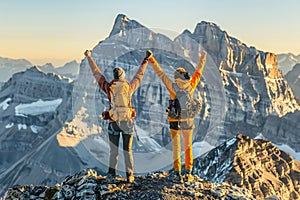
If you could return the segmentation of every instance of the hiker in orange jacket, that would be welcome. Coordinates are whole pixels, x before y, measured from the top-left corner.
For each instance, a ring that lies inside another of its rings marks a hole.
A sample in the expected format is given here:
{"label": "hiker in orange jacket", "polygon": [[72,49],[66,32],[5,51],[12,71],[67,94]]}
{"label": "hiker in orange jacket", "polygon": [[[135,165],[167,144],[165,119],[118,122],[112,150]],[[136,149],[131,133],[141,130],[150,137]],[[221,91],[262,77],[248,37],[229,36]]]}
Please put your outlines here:
{"label": "hiker in orange jacket", "polygon": [[[170,130],[172,141],[174,173],[176,177],[182,180],[181,171],[181,160],[180,155],[181,151],[180,142],[180,133],[182,130],[185,158],[185,178],[189,181],[193,180],[193,176],[191,175],[193,166],[192,142],[192,138],[194,126],[194,119],[182,116],[179,119],[168,116],[169,126],[170,124]],[[174,73],[175,85],[171,79],[165,74],[152,54],[152,52],[148,49],[150,55],[149,59],[150,63],[158,77],[160,78],[166,87],[170,94],[170,99],[173,100],[176,98],[176,89],[173,87],[176,86],[177,88],[187,90],[190,96],[193,96],[195,90],[200,80],[204,67],[206,60],[206,53],[203,49],[200,53],[200,60],[197,67],[194,72],[192,78],[184,68],[177,68]]]}
{"label": "hiker in orange jacket", "polygon": [[[114,100],[119,94],[115,95],[114,91],[119,90],[126,89],[126,91],[122,91],[127,94],[122,100],[126,101],[128,105],[123,106],[121,109],[118,109],[117,105],[111,105],[110,111],[104,117],[108,118],[109,122],[108,129],[110,145],[110,155],[109,162],[108,177],[115,178],[118,159],[118,150],[120,134],[122,133],[123,145],[123,150],[125,162],[126,170],[127,182],[132,183],[134,180],[133,169],[133,165],[132,144],[134,132],[133,127],[133,117],[135,116],[135,112],[131,106],[131,99],[134,92],[139,86],[143,78],[146,68],[148,64],[148,60],[147,53],[138,70],[132,80],[128,83],[125,78],[125,72],[122,68],[118,67],[114,68],[113,71],[114,80],[107,82],[104,76],[96,64],[94,60],[91,55],[91,50],[86,50],[84,54],[87,59],[93,75],[95,78],[99,86],[106,94],[111,104]],[[123,118],[119,121],[118,116],[119,118],[122,113]],[[122,86],[118,88],[119,84]]]}

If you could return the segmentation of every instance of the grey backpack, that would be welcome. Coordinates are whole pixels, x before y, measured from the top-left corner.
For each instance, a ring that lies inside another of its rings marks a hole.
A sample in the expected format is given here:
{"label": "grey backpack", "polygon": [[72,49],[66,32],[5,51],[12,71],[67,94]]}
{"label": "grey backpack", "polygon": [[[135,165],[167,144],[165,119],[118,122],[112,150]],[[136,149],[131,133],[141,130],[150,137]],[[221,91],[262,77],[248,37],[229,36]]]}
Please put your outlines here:
{"label": "grey backpack", "polygon": [[200,114],[202,107],[202,100],[201,95],[197,98],[192,97],[189,93],[187,88],[183,89],[179,88],[176,83],[173,83],[173,88],[176,93],[176,96],[174,100],[169,100],[169,107],[167,108],[168,116],[172,118],[179,119],[194,118],[198,115]]}

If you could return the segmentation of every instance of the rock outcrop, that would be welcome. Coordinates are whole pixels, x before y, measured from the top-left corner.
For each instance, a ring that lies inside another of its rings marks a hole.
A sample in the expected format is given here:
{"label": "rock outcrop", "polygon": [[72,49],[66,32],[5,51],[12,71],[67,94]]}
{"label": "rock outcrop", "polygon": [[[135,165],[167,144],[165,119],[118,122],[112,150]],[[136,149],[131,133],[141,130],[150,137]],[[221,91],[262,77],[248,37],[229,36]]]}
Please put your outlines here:
{"label": "rock outcrop", "polygon": [[300,199],[300,163],[292,158],[290,155],[274,146],[271,142],[260,139],[254,140],[241,134],[217,147],[202,157],[203,158],[196,159],[195,163],[196,173],[201,177],[212,182],[217,183],[227,182],[233,185],[247,189],[254,195],[256,199],[263,199],[269,196],[276,195],[281,199]]}
{"label": "rock outcrop", "polygon": [[226,183],[220,184],[214,184],[206,182],[195,175],[193,180],[195,181],[184,183],[174,180],[169,177],[167,172],[159,172],[137,177],[134,183],[130,184],[126,183],[122,178],[118,177],[113,180],[106,179],[106,177],[97,175],[96,171],[90,169],[88,170],[84,170],[74,175],[65,178],[61,184],[55,187],[39,186],[15,186],[9,189],[6,194],[3,200],[24,199],[51,199],[56,200],[79,199],[83,200],[88,199],[94,200],[101,199],[143,199],[147,200],[154,199],[231,199],[255,200],[253,196],[248,190],[232,186]]}
{"label": "rock outcrop", "polygon": [[299,102],[300,102],[300,64],[296,64],[292,69],[292,70],[288,72],[285,76],[285,77],[287,81],[291,87],[293,91]]}

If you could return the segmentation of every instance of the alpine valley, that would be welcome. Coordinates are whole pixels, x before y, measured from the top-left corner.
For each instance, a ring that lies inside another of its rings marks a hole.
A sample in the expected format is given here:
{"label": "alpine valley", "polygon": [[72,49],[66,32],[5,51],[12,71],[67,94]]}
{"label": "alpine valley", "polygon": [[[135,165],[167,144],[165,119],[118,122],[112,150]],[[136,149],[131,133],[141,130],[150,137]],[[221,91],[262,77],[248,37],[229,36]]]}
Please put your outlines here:
{"label": "alpine valley", "polygon": [[[277,56],[269,52],[263,52],[247,45],[227,33],[214,23],[201,21],[193,31],[186,30],[173,39],[164,34],[156,32],[120,13],[116,18],[112,29],[108,37],[97,44],[92,50],[92,55],[100,69],[108,80],[112,79],[112,69],[117,66],[124,68],[128,81],[133,77],[144,57],[147,49],[151,50],[166,74],[172,79],[174,70],[178,67],[185,67],[191,74],[199,59],[199,50],[204,49],[208,56],[204,71],[195,95],[201,95],[203,102],[201,114],[196,118],[193,142],[195,180],[189,184],[169,184],[166,174],[172,167],[172,158],[171,143],[165,111],[168,104],[169,93],[149,65],[141,85],[133,96],[133,107],[137,110],[136,127],[140,141],[134,140],[135,171],[139,176],[133,188],[118,182],[112,183],[102,178],[107,169],[109,149],[107,141],[107,122],[98,117],[109,105],[108,100],[103,92],[99,90],[85,58],[80,64],[79,73],[70,65],[57,73],[51,65],[37,67],[24,60],[20,61],[20,68],[25,67],[23,71],[13,72],[11,77],[2,85],[0,96],[0,197],[6,193],[5,199],[23,198],[60,199],[84,198],[97,199],[102,198],[113,199],[117,197],[128,199],[178,198],[187,199],[196,198],[219,199],[300,199],[300,136],[300,109],[293,92],[286,79],[278,68]],[[119,174],[124,175],[123,156],[119,157]],[[25,186],[30,184],[43,186]],[[287,74],[286,77],[296,78]],[[293,70],[298,70],[296,65]]]}

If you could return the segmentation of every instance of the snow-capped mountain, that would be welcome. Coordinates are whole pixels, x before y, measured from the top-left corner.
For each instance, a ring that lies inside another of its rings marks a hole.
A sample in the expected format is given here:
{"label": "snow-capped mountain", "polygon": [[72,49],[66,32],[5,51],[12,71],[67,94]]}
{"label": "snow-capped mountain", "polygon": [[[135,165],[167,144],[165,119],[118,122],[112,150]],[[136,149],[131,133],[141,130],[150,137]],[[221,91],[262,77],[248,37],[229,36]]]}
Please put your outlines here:
{"label": "snow-capped mountain", "polygon": [[[24,71],[29,68],[33,66],[30,62],[24,59],[16,59],[4,58],[0,57],[0,89],[2,84],[3,83],[9,80],[13,74]],[[60,75],[65,76],[69,78],[76,79],[78,75],[79,71],[79,63],[78,63],[74,60],[67,63],[63,66],[58,67],[54,67],[51,63],[46,63],[46,64],[42,66],[38,66],[43,72],[48,73],[54,73]]]}
{"label": "snow-capped mountain", "polygon": [[[195,142],[204,140],[215,146],[238,133],[242,133],[254,137],[259,133],[264,132],[267,139],[279,144],[287,144],[299,152],[299,141],[296,137],[298,130],[296,126],[299,115],[299,108],[291,89],[278,69],[276,55],[260,51],[243,43],[237,39],[230,36],[213,23],[202,22],[197,25],[193,33],[186,30],[173,41],[163,35],[154,32],[124,15],[118,15],[109,38],[102,41],[91,51],[96,62],[103,72],[108,80],[112,79],[112,68],[119,65],[124,68],[130,81],[144,56],[145,50],[150,48],[165,72],[172,79],[175,67],[183,66],[192,73],[199,58],[199,49],[204,48],[208,53],[208,59],[201,83],[198,88],[204,101],[201,117],[196,119]],[[163,144],[161,131],[167,126],[164,110],[167,106],[169,93],[150,67],[148,67],[141,85],[133,96],[133,104],[137,111],[137,125],[151,133],[153,138],[159,144]],[[107,99],[103,94],[98,97],[97,87],[93,79],[87,61],[83,60],[80,70],[78,91],[89,91],[84,99],[79,95],[78,106],[83,106],[87,109],[86,113],[90,116],[96,116],[108,106]],[[283,123],[288,121],[288,127]],[[294,119],[288,116],[293,115]],[[99,97],[100,102],[96,102]],[[99,112],[96,115],[95,110]]]}
{"label": "snow-capped mountain", "polygon": [[53,184],[53,180],[59,181],[61,177],[73,170],[75,172],[84,166],[83,161],[77,159],[75,151],[65,148],[60,148],[56,139],[56,134],[61,128],[65,121],[71,117],[72,103],[72,94],[73,83],[71,79],[67,79],[57,75],[43,73],[38,67],[32,67],[23,72],[16,73],[4,85],[0,93],[0,194],[2,194],[8,186],[18,183],[24,184],[33,183]]}
{"label": "snow-capped mountain", "polygon": [[227,182],[233,185],[247,189],[258,199],[262,199],[275,194],[280,199],[300,199],[300,189],[299,185],[300,175],[300,163],[292,158],[290,155],[274,146],[271,142],[260,139],[254,140],[241,134],[227,141],[196,160],[195,167],[196,174],[208,181],[215,183],[220,183]]}
{"label": "snow-capped mountain", "polygon": [[[300,151],[299,125],[300,113],[292,91],[277,67],[277,57],[273,54],[260,51],[243,43],[237,39],[230,36],[213,23],[202,22],[197,25],[193,33],[186,30],[173,41],[164,35],[155,32],[124,15],[118,15],[109,37],[97,44],[92,51],[94,59],[108,80],[112,80],[112,69],[116,66],[122,67],[126,72],[126,76],[129,81],[134,75],[145,55],[146,49],[152,49],[154,55],[167,75],[172,79],[174,70],[178,67],[184,67],[192,73],[199,59],[199,49],[205,49],[208,53],[208,58],[198,90],[203,99],[203,107],[200,116],[195,119],[194,141],[196,145],[195,155],[205,152],[239,133],[254,137],[260,133],[267,139],[278,145],[287,145],[295,151]],[[78,77],[75,82],[57,75],[41,73],[36,67],[16,75],[3,86],[0,96],[0,137],[2,150],[0,160],[0,195],[9,186],[15,184],[42,184],[52,185],[60,181],[66,176],[88,167],[94,168],[98,167],[98,171],[106,172],[109,152],[106,132],[107,122],[98,117],[109,105],[105,94],[99,90],[85,58],[80,65]],[[172,168],[172,155],[168,125],[165,112],[169,98],[169,93],[153,71],[148,65],[143,81],[133,97],[133,107],[137,110],[136,125],[140,138],[140,144],[134,139],[135,172],[139,174]],[[119,162],[119,171],[122,175],[124,170],[123,162]],[[46,69],[51,70],[53,66],[47,64]],[[74,67],[71,67],[64,72],[69,72]],[[208,148],[203,151],[203,145]],[[16,158],[9,158],[15,154]]]}
{"label": "snow-capped mountain", "polygon": [[298,65],[297,63],[285,76],[285,77],[287,81],[291,87],[295,95],[298,99],[299,101],[300,99],[300,61]]}
{"label": "snow-capped mountain", "polygon": [[48,63],[42,66],[39,66],[39,67],[43,72],[48,73],[53,73],[64,76],[74,79],[76,79],[78,75],[79,71],[79,63],[78,63],[74,60],[72,61],[67,63],[63,66],[58,67],[54,67],[51,63]]}
{"label": "snow-capped mountain", "polygon": [[295,55],[291,53],[287,53],[289,54],[278,54],[278,66],[279,68],[283,73],[285,76],[291,69],[292,71],[293,66],[300,62],[300,53],[299,55]]}
{"label": "snow-capped mountain", "polygon": [[22,71],[24,71],[32,66],[32,64],[28,61],[24,59],[13,59],[0,57],[0,82],[5,82],[15,73]]}
{"label": "snow-capped mountain", "polygon": [[[178,36],[175,40],[180,42],[189,52],[197,48],[197,44],[191,42],[191,38],[198,42],[208,53],[211,57],[212,61],[219,70],[219,75],[223,84],[217,85],[215,80],[207,83],[208,87],[224,89],[224,96],[220,91],[211,98],[223,98],[218,101],[221,106],[211,105],[212,110],[215,106],[219,112],[215,114],[222,112],[226,113],[224,118],[222,118],[224,131],[216,131],[211,134],[206,134],[206,140],[212,144],[213,141],[220,141],[224,138],[228,138],[240,133],[254,137],[259,133],[264,133],[267,139],[277,144],[287,144],[297,151],[300,151],[299,140],[296,139],[299,133],[298,125],[296,125],[300,115],[299,110],[299,106],[295,99],[293,92],[277,66],[277,56],[271,53],[259,51],[253,47],[249,47],[237,39],[231,37],[219,27],[213,23],[201,22],[196,27],[193,33],[189,31],[184,31],[182,35]],[[207,69],[213,66],[211,63],[207,63],[203,75],[209,82],[211,72]]]}

